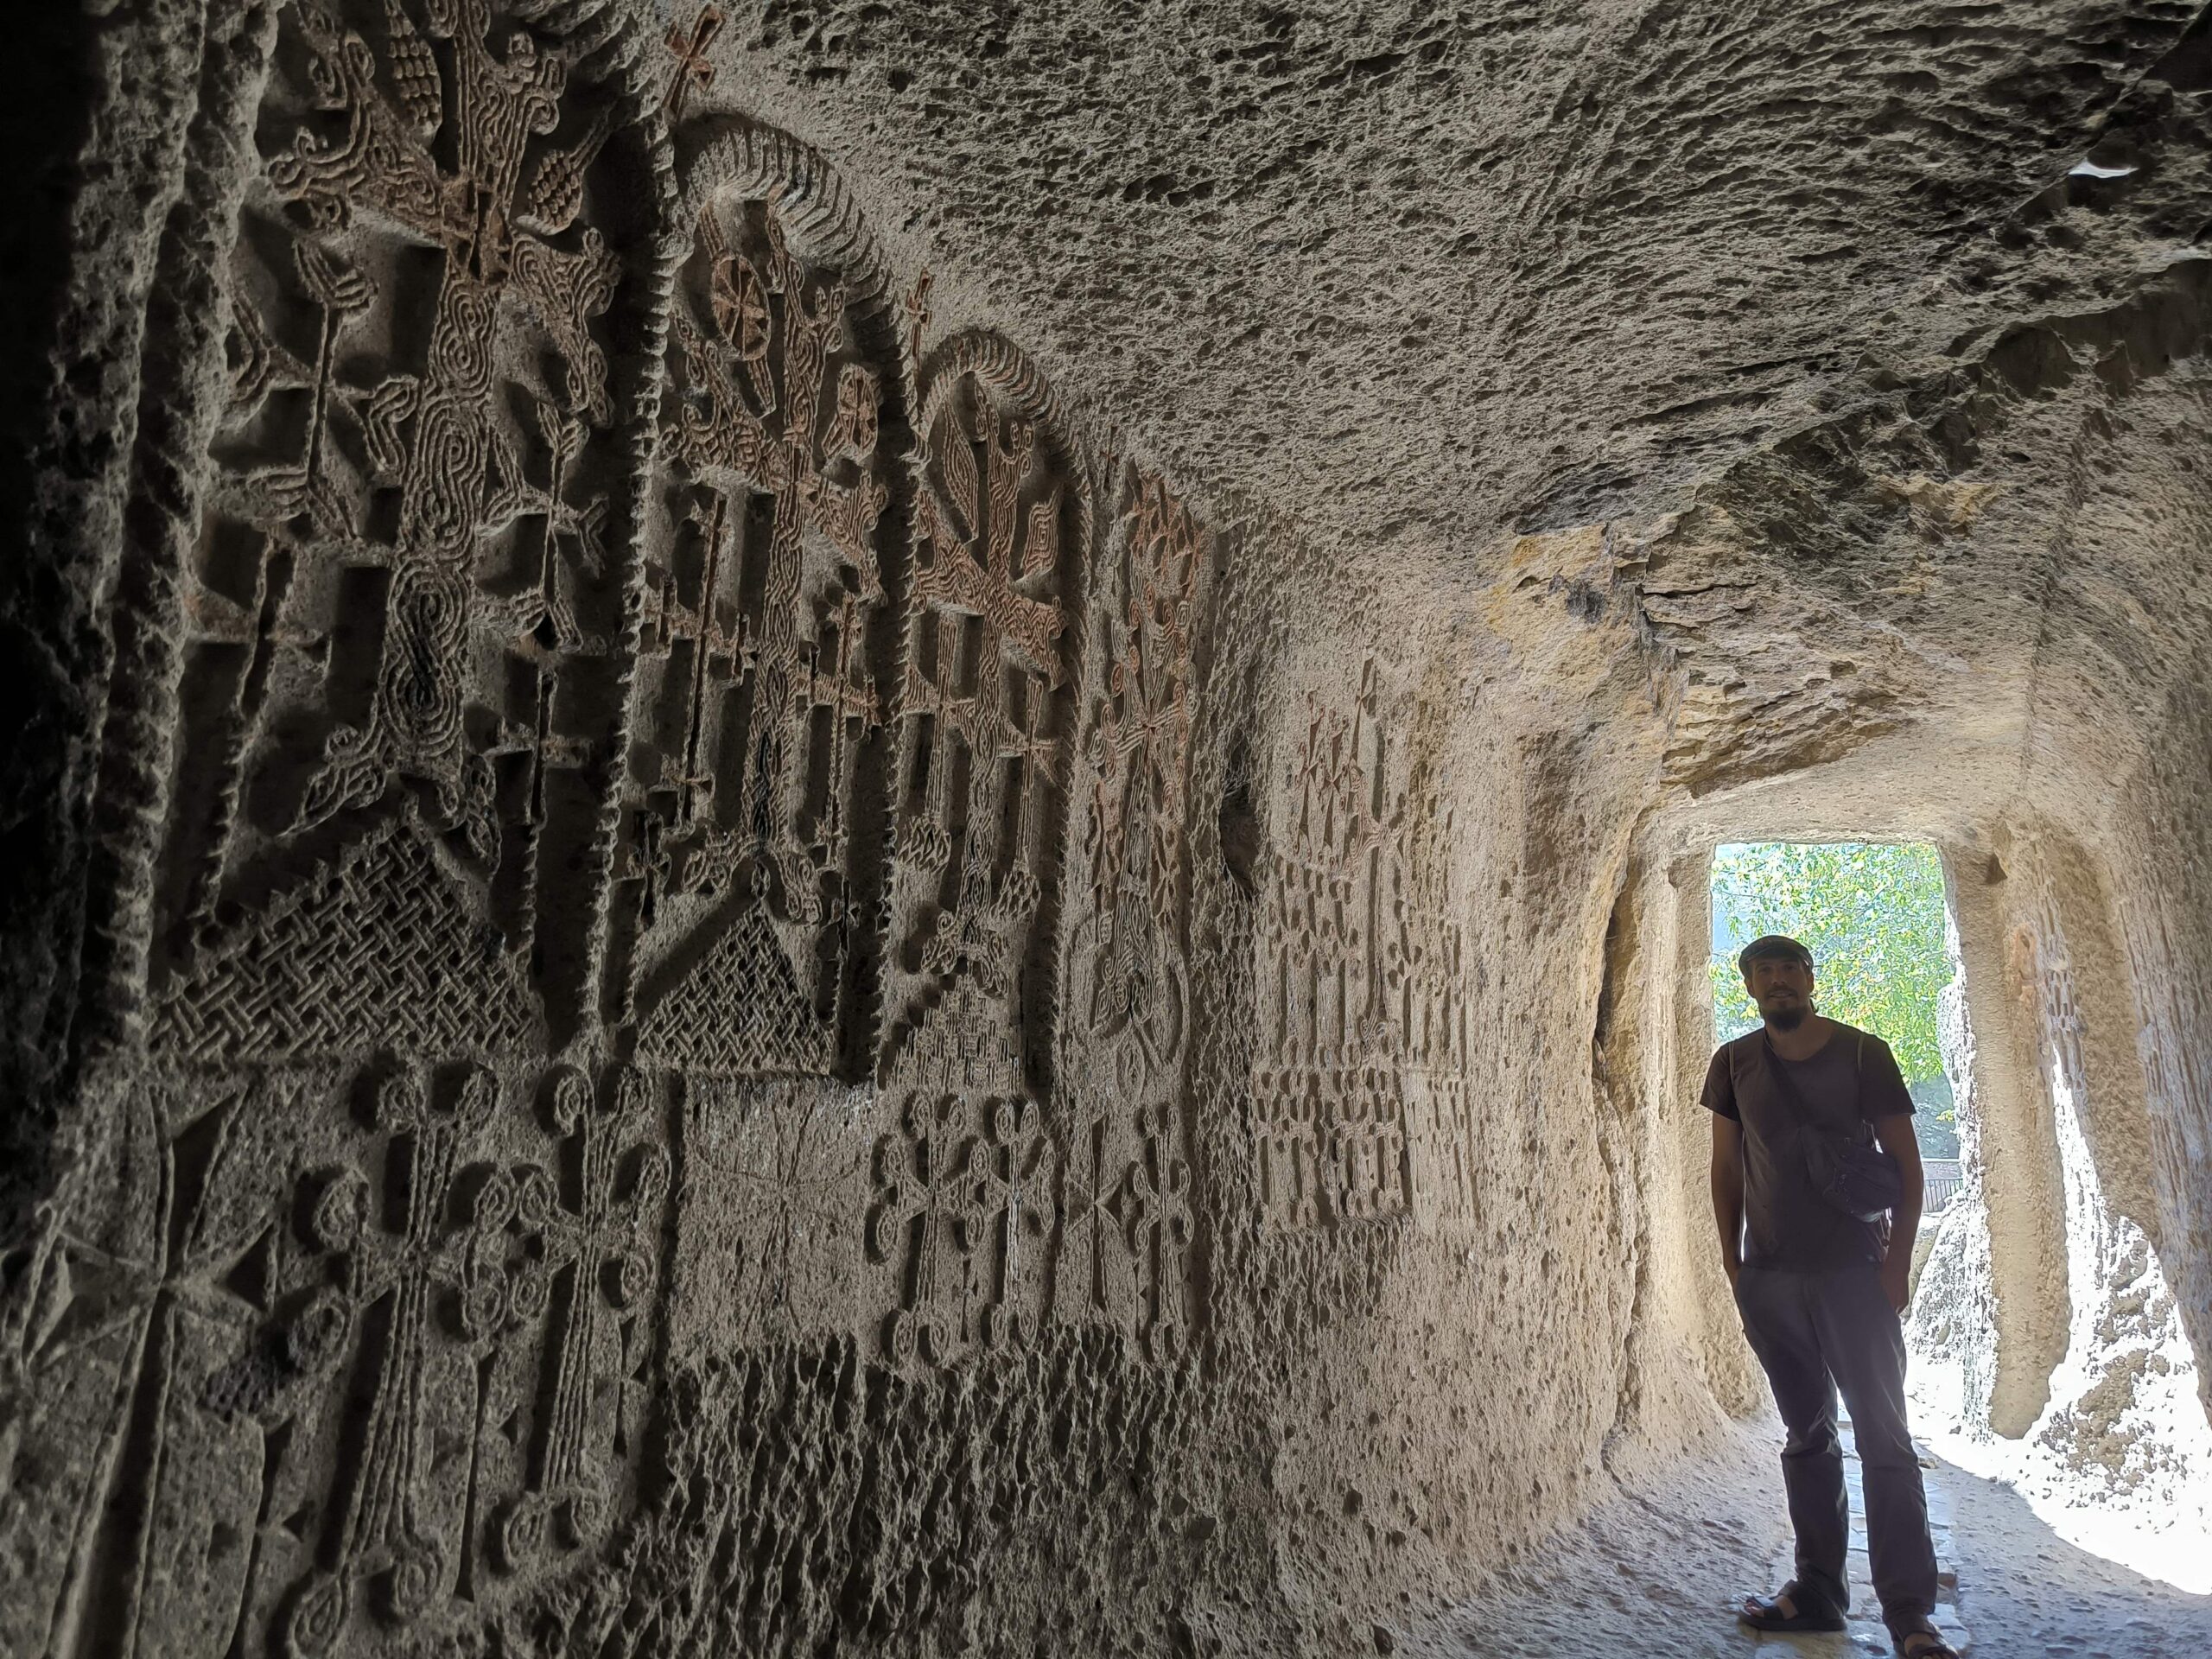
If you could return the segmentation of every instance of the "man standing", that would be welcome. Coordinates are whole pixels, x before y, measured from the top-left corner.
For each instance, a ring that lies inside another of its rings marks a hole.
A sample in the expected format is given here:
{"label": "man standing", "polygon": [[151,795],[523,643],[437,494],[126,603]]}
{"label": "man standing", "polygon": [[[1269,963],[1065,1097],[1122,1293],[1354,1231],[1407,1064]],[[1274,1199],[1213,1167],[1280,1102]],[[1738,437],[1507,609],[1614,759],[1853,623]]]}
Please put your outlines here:
{"label": "man standing", "polygon": [[[1915,1109],[1893,1056],[1883,1039],[1817,1014],[1812,955],[1793,938],[1768,935],[1743,950],[1738,965],[1764,1023],[1714,1052],[1702,1099],[1713,1116],[1711,1186],[1723,1258],[1749,1343],[1765,1370],[1788,1435],[1781,1462],[1796,1541],[1796,1577],[1772,1598],[1746,1596],[1738,1618],[1764,1630],[1842,1630],[1846,1628],[1849,1518],[1835,1409],[1839,1389],[1851,1417],[1863,1473],[1872,1575],[1897,1652],[1909,1659],[1957,1659],[1930,1621],[1938,1584],[1919,1464],[1906,1424],[1902,1316],[1923,1199],[1922,1166],[1910,1116]],[[1889,1249],[1881,1229],[1830,1203],[1815,1173],[1822,1148],[1863,1139],[1869,1128],[1903,1179]]]}

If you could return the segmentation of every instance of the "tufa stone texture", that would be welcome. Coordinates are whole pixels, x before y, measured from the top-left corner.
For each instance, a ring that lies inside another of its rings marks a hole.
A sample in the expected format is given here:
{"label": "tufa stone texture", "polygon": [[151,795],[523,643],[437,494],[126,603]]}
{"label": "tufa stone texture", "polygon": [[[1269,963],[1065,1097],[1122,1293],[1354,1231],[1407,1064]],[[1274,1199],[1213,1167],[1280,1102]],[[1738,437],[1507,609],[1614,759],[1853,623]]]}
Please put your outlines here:
{"label": "tufa stone texture", "polygon": [[2212,1319],[2212,702],[2206,695],[2211,37],[2191,4],[1409,6],[648,4],[639,0],[146,0],[38,25],[54,118],[26,122],[6,508],[22,531],[0,584],[15,741],[0,763],[10,879],[0,898],[0,1651],[57,1656],[1335,1653],[1401,1643],[1409,1608],[1475,1589],[1602,1497],[1680,1460],[1762,1397],[1713,1259],[1704,1195],[1707,861],[1724,837],[1909,835],[1943,849],[1967,978],[1950,1014],[1980,1159],[1941,1332],[1993,1433],[2036,1433],[2120,1484],[2191,1472]]}

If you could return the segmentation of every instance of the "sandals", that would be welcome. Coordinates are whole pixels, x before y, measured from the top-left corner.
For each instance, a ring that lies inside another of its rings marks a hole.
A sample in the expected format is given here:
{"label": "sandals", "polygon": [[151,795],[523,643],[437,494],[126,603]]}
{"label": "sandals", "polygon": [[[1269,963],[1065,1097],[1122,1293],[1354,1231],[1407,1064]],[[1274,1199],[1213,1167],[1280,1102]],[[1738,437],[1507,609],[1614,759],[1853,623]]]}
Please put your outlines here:
{"label": "sandals", "polygon": [[[1792,1580],[1771,1598],[1745,1596],[1737,1615],[1741,1623],[1758,1630],[1776,1632],[1838,1632],[1847,1629],[1847,1618],[1824,1597]],[[1924,1618],[1905,1630],[1891,1632],[1897,1659],[1960,1659],[1960,1655]],[[1933,1638],[1916,1649],[1907,1646],[1914,1636]],[[1784,1614],[1779,1604],[1786,1599],[1796,1611]]]}
{"label": "sandals", "polygon": [[[1740,1622],[1757,1630],[1777,1632],[1836,1632],[1848,1628],[1844,1616],[1817,1592],[1807,1590],[1794,1580],[1783,1586],[1773,1598],[1745,1596],[1737,1615]],[[1790,1602],[1796,1611],[1785,1613],[1779,1605],[1784,1599]],[[1914,1656],[1914,1659],[1931,1659],[1933,1649]]]}
{"label": "sandals", "polygon": [[[1960,1659],[1958,1653],[1932,1624],[1924,1621],[1908,1630],[1892,1633],[1893,1646],[1898,1659]],[[1925,1636],[1934,1638],[1931,1642],[1915,1649],[1909,1649],[1907,1644],[1913,1636]]]}

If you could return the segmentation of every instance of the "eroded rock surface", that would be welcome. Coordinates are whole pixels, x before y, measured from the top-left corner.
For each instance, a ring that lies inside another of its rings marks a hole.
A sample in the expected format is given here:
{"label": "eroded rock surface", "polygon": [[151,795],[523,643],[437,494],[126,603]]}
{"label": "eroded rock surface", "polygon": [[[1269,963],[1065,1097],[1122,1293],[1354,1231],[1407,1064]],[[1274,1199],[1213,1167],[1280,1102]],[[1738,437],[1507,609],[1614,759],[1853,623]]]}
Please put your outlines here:
{"label": "eroded rock surface", "polygon": [[[2072,1275],[2140,1313],[2146,1355],[2212,1341],[2212,706],[2206,699],[2208,35],[2193,5],[1056,7],[182,0],[46,28],[67,96],[41,150],[56,261],[24,267],[36,359],[7,507],[25,531],[0,591],[23,738],[10,753],[0,1357],[0,1649],[29,1655],[1337,1652],[1471,1585],[1757,1400],[1703,1214],[1704,855],[1724,835],[1900,834],[1936,839],[1989,925],[1965,940],[1976,1052],[2011,1057],[1976,1085],[2021,1129],[2018,1252],[1993,1222],[1978,1309]],[[1961,1339],[2032,1421],[2062,1355],[2097,1370],[2048,1422],[2088,1442],[2175,1376],[2031,1308]],[[2034,1187],[2035,1126],[2063,1121],[2076,1189]]]}

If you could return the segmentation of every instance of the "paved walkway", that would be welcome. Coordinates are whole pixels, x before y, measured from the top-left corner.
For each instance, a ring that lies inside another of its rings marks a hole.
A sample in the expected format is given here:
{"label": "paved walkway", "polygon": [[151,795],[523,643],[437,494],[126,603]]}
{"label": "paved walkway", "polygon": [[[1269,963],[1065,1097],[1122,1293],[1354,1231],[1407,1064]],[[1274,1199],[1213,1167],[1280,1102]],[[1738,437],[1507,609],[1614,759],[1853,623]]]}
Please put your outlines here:
{"label": "paved walkway", "polygon": [[[1862,1468],[1847,1416],[1842,1424],[1846,1477],[1852,1516],[1848,1578],[1853,1605],[1847,1632],[1815,1638],[1744,1632],[1749,1647],[1783,1646],[1810,1656],[1844,1653],[1854,1649],[1885,1656],[1893,1651],[1872,1584],[1866,1529]],[[1971,1631],[1958,1606],[1959,1576],[1953,1559],[1953,1510],[1950,1485],[1936,1460],[1923,1453],[1922,1461],[1927,1492],[1930,1528],[1939,1570],[1939,1604],[1932,1617],[1947,1638],[1963,1657],[1971,1652]],[[1786,1540],[1775,1554],[1768,1575],[1770,1586],[1778,1586],[1791,1578],[1795,1554]]]}

